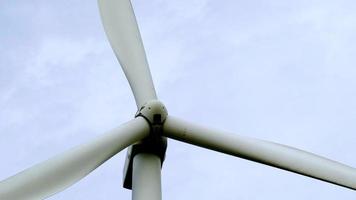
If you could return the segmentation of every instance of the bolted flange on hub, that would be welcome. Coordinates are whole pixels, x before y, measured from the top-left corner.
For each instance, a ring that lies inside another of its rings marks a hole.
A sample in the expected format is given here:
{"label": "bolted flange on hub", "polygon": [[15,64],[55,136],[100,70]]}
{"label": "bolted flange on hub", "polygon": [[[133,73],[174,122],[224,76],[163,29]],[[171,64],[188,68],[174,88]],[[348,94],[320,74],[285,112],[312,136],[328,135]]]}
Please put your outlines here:
{"label": "bolted flange on hub", "polygon": [[137,143],[129,147],[124,168],[124,175],[123,186],[128,189],[132,189],[132,168],[133,160],[134,156],[140,153],[149,153],[154,154],[160,157],[161,161],[161,165],[162,165],[165,157],[165,153],[167,148],[167,140],[164,136],[162,138],[163,124],[167,117],[168,113],[163,103],[157,100],[151,100],[143,105],[136,113],[135,117],[143,117],[149,123],[150,127],[150,133],[148,137]]}

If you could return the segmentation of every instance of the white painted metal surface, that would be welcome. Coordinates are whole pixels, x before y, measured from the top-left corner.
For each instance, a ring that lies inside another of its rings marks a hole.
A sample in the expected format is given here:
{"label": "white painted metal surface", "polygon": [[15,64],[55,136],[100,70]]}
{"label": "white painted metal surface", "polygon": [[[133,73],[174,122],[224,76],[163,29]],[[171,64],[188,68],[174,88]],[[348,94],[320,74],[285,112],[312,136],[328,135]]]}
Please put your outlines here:
{"label": "white painted metal surface", "polygon": [[267,141],[251,138],[203,127],[190,123],[184,121],[174,117],[168,116],[164,125],[164,135],[168,137],[199,146],[253,161],[261,163],[286,170],[325,181],[356,190],[356,169],[345,165],[311,153],[291,147]]}
{"label": "white painted metal surface", "polygon": [[0,183],[0,200],[36,200],[43,199],[63,190],[81,179],[99,166],[107,160],[131,144],[142,139],[148,135],[149,131],[149,124],[142,118],[140,117],[130,121],[102,136],[86,144],[79,146],[53,158],[36,165],[5,180]]}
{"label": "white painted metal surface", "polygon": [[157,155],[145,153],[140,153],[135,156],[133,162],[133,167],[132,190],[132,200],[161,200],[161,160]]}

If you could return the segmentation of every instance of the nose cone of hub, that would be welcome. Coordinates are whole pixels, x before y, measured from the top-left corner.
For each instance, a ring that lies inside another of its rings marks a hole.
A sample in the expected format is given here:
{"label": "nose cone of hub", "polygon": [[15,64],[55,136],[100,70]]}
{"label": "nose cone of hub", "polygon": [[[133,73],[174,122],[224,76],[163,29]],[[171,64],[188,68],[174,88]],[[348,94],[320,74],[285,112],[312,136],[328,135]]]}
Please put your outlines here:
{"label": "nose cone of hub", "polygon": [[168,114],[167,110],[164,104],[161,102],[157,100],[151,100],[143,105],[138,111],[136,114],[136,118],[137,116],[141,116],[143,117],[151,124],[163,124]]}

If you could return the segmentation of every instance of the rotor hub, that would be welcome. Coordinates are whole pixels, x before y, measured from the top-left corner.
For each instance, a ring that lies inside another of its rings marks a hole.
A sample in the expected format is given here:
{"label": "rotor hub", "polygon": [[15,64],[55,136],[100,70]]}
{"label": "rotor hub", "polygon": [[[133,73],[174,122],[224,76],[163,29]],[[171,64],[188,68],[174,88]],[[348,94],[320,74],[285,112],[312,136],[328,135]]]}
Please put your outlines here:
{"label": "rotor hub", "polygon": [[136,117],[141,116],[145,118],[151,126],[154,125],[163,125],[163,124],[166,119],[168,115],[167,109],[163,103],[157,100],[153,100],[146,102],[137,112],[135,116]]}

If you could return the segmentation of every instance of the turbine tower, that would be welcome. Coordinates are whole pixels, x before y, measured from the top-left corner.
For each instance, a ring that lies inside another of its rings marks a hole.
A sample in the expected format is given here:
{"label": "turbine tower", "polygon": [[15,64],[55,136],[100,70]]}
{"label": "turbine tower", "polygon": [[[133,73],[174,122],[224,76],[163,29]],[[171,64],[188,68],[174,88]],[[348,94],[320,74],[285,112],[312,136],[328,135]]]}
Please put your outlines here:
{"label": "turbine tower", "polygon": [[161,200],[161,168],[163,164],[167,147],[167,138],[173,139],[226,154],[278,168],[320,180],[351,189],[356,191],[356,169],[340,163],[311,153],[281,144],[234,134],[208,128],[169,115],[166,106],[157,97],[132,6],[130,0],[99,0],[99,8],[104,28],[112,48],[128,80],[136,102],[137,110],[133,119],[115,129],[92,141],[77,147],[36,165],[0,182],[0,199],[9,200],[35,200],[44,199],[65,189],[84,177],[106,161],[124,149],[128,147],[126,161],[124,167],[124,175],[123,186],[132,190],[132,200]]}

